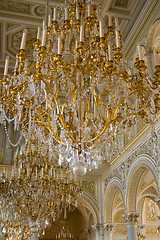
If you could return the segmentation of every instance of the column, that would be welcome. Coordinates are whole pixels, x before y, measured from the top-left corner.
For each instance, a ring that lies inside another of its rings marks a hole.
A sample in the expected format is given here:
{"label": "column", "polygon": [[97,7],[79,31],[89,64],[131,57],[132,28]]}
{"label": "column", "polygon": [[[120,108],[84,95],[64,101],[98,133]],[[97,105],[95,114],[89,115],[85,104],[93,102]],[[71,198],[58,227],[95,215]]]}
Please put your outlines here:
{"label": "column", "polygon": [[87,240],[92,240],[92,230],[90,228],[87,232]]}
{"label": "column", "polygon": [[92,229],[94,232],[94,238],[92,239],[97,240],[104,240],[103,235],[103,227],[100,225],[94,225],[92,228]]}
{"label": "column", "polygon": [[111,223],[108,223],[104,224],[104,240],[112,240],[112,236],[113,230],[115,225]]}
{"label": "column", "polygon": [[128,240],[138,240],[137,233],[137,223],[139,215],[139,213],[128,213],[123,216],[126,221],[127,225],[128,235]]}

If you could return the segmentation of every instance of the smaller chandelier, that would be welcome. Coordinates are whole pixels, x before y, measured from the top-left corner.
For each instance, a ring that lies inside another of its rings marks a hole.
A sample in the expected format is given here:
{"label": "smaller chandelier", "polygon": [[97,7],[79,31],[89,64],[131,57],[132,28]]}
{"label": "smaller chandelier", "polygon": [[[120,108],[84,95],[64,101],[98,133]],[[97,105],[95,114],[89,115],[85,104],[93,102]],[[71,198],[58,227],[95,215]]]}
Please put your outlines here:
{"label": "smaller chandelier", "polygon": [[[4,208],[4,212],[7,206],[9,210],[11,205],[14,210],[20,217],[22,221],[26,221],[30,229],[38,229],[38,235],[42,234],[45,230],[45,229],[51,222],[56,220],[66,207],[71,211],[77,204],[77,197],[82,194],[81,181],[75,177],[67,166],[64,168],[60,167],[50,158],[49,151],[43,141],[40,144],[40,139],[36,140],[34,134],[32,134],[32,138],[21,147],[20,151],[17,149],[12,170],[8,172],[4,167],[0,183],[2,200],[5,203]],[[8,220],[11,226],[10,221]]]}
{"label": "smaller chandelier", "polygon": [[29,227],[29,225],[24,218],[22,219],[18,213],[16,213],[13,205],[10,201],[9,199],[5,199],[5,201],[4,202],[1,195],[0,212],[0,220],[1,218],[0,230],[3,236],[3,239],[6,240],[12,240],[17,239],[19,240],[24,239],[28,240],[31,236],[31,230]]}
{"label": "smaller chandelier", "polygon": [[74,238],[73,234],[71,234],[68,228],[66,223],[64,224],[63,225],[63,226],[61,230],[57,235],[56,233],[56,239],[61,240],[67,240],[74,239]]}

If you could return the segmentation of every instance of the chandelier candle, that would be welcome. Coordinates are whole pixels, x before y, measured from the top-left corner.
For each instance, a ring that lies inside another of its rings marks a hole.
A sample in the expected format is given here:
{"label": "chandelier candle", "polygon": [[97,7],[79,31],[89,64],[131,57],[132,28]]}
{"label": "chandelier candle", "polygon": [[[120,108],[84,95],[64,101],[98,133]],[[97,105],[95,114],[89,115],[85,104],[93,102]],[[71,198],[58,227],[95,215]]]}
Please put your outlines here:
{"label": "chandelier candle", "polygon": [[49,13],[48,20],[48,26],[50,26],[52,21],[52,18],[50,14]]}
{"label": "chandelier candle", "polygon": [[108,23],[109,28],[110,27],[112,26],[112,15],[110,13],[108,16],[109,25]]}
{"label": "chandelier candle", "polygon": [[42,43],[41,46],[45,46],[46,42],[47,33],[47,29],[46,25],[43,29]]}
{"label": "chandelier candle", "polygon": [[9,56],[6,56],[5,65],[4,72],[4,76],[7,76],[8,72],[9,64]]}
{"label": "chandelier candle", "polygon": [[76,6],[76,18],[78,21],[80,17],[79,10],[79,6]]}
{"label": "chandelier candle", "polygon": [[103,24],[102,19],[100,22],[99,20],[100,32],[100,36],[102,39],[103,35]]}
{"label": "chandelier candle", "polygon": [[58,37],[58,54],[61,55],[61,37]]}
{"label": "chandelier candle", "polygon": [[39,25],[37,33],[37,40],[40,40],[41,34],[41,27]]}
{"label": "chandelier candle", "polygon": [[119,48],[120,48],[120,42],[119,31],[118,30],[114,31],[116,32],[116,47]]}
{"label": "chandelier candle", "polygon": [[56,21],[57,19],[57,8],[54,8],[53,20]]}
{"label": "chandelier candle", "polygon": [[23,32],[21,44],[20,49],[26,50],[25,49],[26,43],[26,39],[27,31],[26,28]]}
{"label": "chandelier candle", "polygon": [[91,6],[92,5],[88,4],[88,17],[90,17],[91,13]]}
{"label": "chandelier candle", "polygon": [[142,46],[139,44],[138,43],[137,48],[139,60],[143,60],[142,50]]}
{"label": "chandelier candle", "polygon": [[117,16],[115,19],[115,27],[119,32],[119,24]]}

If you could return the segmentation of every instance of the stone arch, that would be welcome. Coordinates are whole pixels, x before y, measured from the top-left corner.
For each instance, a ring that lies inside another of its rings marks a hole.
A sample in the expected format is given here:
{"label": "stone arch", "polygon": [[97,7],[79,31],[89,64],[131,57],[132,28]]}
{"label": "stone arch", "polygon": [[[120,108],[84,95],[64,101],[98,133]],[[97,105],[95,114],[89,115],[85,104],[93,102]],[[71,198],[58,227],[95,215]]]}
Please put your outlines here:
{"label": "stone arch", "polygon": [[137,197],[137,190],[140,179],[145,170],[148,169],[152,174],[156,184],[158,187],[158,175],[156,169],[156,163],[149,155],[143,154],[139,156],[138,156],[132,164],[128,173],[126,181],[127,186],[126,189],[126,199],[127,211],[130,212],[135,212],[137,209],[137,201],[136,203]]}
{"label": "stone arch", "polygon": [[[96,200],[92,195],[85,191],[84,191],[82,196],[78,198],[78,209],[81,209],[82,212],[83,211],[83,215],[84,215],[85,214],[85,216],[87,221],[88,228],[90,227],[89,224],[89,217],[92,213],[92,218],[93,218],[92,220],[94,224],[95,225],[100,223],[100,215]],[[88,208],[88,212],[85,213],[85,211],[82,210],[81,205],[82,206],[84,206],[87,210]]]}
{"label": "stone arch", "polygon": [[88,224],[89,228],[87,229],[91,229],[91,228],[94,224],[93,214],[91,212],[89,215],[89,220]]}
{"label": "stone arch", "polygon": [[78,208],[76,208],[72,210],[74,211],[67,211],[67,217],[65,220],[64,216],[64,212],[63,212],[60,214],[58,219],[56,219],[56,221],[51,222],[45,230],[44,236],[42,236],[41,240],[50,239],[56,240],[57,238],[56,236],[62,231],[63,227],[68,231],[74,236],[74,239],[85,240],[87,239],[86,228],[86,223],[84,217],[84,215],[80,212]]}
{"label": "stone arch", "polygon": [[[104,201],[104,205],[105,219],[104,217],[105,222],[110,223],[112,223],[113,219],[113,199],[117,191],[119,191],[121,195],[123,203],[124,206],[124,195],[122,185],[120,181],[121,180],[117,178],[113,178],[108,184],[106,189]],[[124,207],[125,209],[125,206]]]}
{"label": "stone arch", "polygon": [[[155,69],[154,69],[157,64],[156,59],[157,59],[159,63],[160,59],[160,19],[157,19],[154,23],[150,29],[147,40],[147,47],[149,51],[150,55],[151,63],[153,71],[154,73]],[[155,59],[154,53],[154,49],[158,52],[159,52],[159,55],[158,53],[156,58]]]}
{"label": "stone arch", "polygon": [[[157,47],[156,42],[158,43],[158,39],[160,42],[160,19],[157,19],[154,23],[150,29],[147,40],[147,47],[149,51],[152,51],[153,49],[153,47]],[[160,43],[159,46],[160,48]]]}
{"label": "stone arch", "polygon": [[[139,182],[138,192],[137,201],[137,212],[141,214],[140,215],[139,223],[144,224],[145,224],[144,217],[144,210],[145,200],[146,198],[149,199],[155,200],[157,198],[158,194],[157,187],[155,183],[153,174],[151,173],[149,169],[146,168],[142,175],[141,174],[141,178]],[[151,180],[149,184],[149,179]],[[148,183],[147,181],[148,179]]]}

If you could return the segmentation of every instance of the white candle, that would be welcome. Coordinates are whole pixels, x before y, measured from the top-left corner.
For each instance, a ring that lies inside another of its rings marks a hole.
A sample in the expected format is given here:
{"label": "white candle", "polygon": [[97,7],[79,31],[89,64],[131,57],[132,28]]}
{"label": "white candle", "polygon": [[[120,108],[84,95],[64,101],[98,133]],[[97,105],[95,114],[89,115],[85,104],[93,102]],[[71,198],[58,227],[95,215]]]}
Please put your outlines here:
{"label": "white candle", "polygon": [[37,39],[40,39],[41,33],[41,27],[38,27],[37,35]]}
{"label": "white candle", "polygon": [[115,27],[118,31],[119,29],[119,24],[117,16],[115,19]]}
{"label": "white candle", "polygon": [[112,61],[112,49],[110,44],[108,44],[108,49],[109,61]]}
{"label": "white candle", "polygon": [[53,174],[53,168],[51,167],[50,175],[52,178]]}
{"label": "white candle", "polygon": [[138,44],[137,47],[137,49],[139,60],[143,60],[142,53],[142,48],[140,44]]}
{"label": "white candle", "polygon": [[57,8],[54,8],[54,12],[53,19],[55,22],[57,19]]}
{"label": "white candle", "polygon": [[46,26],[43,30],[42,43],[42,44],[40,45],[45,46],[47,33],[47,29]]}
{"label": "white candle", "polygon": [[52,25],[51,24],[51,15],[49,15],[48,18],[48,26]]}
{"label": "white candle", "polygon": [[109,23],[108,26],[112,26],[112,15],[110,14],[108,15],[108,19]]}
{"label": "white candle", "polygon": [[120,48],[120,43],[119,32],[120,31],[116,30],[116,47],[119,48]]}
{"label": "white candle", "polygon": [[78,40],[76,40],[75,48],[77,49],[78,47]]}
{"label": "white candle", "polygon": [[84,38],[84,26],[82,24],[80,27],[80,42],[83,42]]}
{"label": "white candle", "polygon": [[27,177],[29,177],[30,171],[28,166],[27,169]]}
{"label": "white candle", "polygon": [[91,13],[91,6],[92,5],[88,4],[88,17],[90,17]]}
{"label": "white candle", "polygon": [[[57,110],[57,114],[59,114],[59,109],[58,104],[56,110]],[[60,54],[62,53],[57,53]],[[61,52],[61,51],[60,50],[60,52]]]}
{"label": "white candle", "polygon": [[43,30],[46,26],[46,22],[47,21],[43,20]]}
{"label": "white candle", "polygon": [[95,103],[94,104],[94,118],[98,117],[97,116],[97,107]]}
{"label": "white candle", "polygon": [[65,7],[65,20],[68,20],[68,9],[69,8]]}
{"label": "white candle", "polygon": [[103,23],[101,19],[99,22],[100,33],[100,37],[103,37]]}
{"label": "white candle", "polygon": [[9,56],[6,56],[5,64],[4,73],[5,77],[8,73],[9,61]]}
{"label": "white candle", "polygon": [[26,28],[23,32],[21,44],[20,49],[25,49],[26,41],[26,36],[27,32]]}
{"label": "white candle", "polygon": [[80,18],[79,13],[79,6],[76,6],[76,19],[78,20]]}
{"label": "white candle", "polygon": [[62,38],[58,37],[58,54],[61,54],[61,39]]}
{"label": "white candle", "polygon": [[44,174],[44,168],[42,166],[42,168],[41,172],[42,170],[41,175],[43,178]]}

